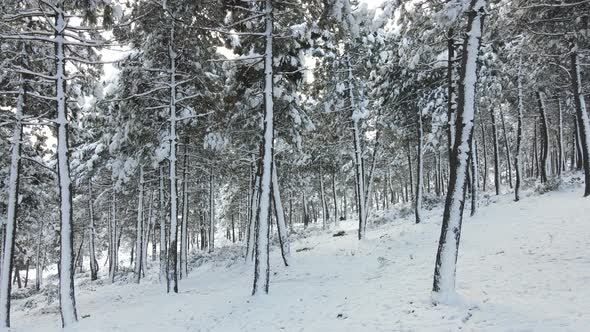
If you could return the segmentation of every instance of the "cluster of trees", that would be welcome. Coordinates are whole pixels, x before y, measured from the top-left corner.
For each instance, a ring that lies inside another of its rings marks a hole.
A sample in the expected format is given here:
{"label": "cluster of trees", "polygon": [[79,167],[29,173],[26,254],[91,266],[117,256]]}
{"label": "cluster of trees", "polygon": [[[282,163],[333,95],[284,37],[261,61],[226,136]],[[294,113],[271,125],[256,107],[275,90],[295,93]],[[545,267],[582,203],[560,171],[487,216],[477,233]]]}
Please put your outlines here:
{"label": "cluster of trees", "polygon": [[[100,261],[107,265],[111,283],[121,274],[119,253],[129,253],[136,283],[145,275],[149,258],[158,262],[160,279],[169,292],[179,292],[178,280],[189,275],[189,250],[215,250],[215,238],[245,243],[245,260],[254,262],[253,294],[269,292],[269,250],[274,227],[284,265],[289,265],[289,234],[314,223],[326,229],[348,218],[358,219],[358,239],[364,238],[370,212],[405,203],[414,207],[416,224],[420,222],[423,198],[446,200],[433,284],[434,301],[443,301],[454,292],[455,269],[464,206],[469,197],[472,216],[476,212],[479,192],[512,190],[517,201],[524,183],[551,182],[570,169],[585,171],[585,196],[590,195],[590,126],[584,98],[590,1],[501,0],[385,1],[377,9],[351,0],[229,0],[189,2],[179,0],[116,2],[109,1],[3,0],[0,26],[0,149],[5,152],[0,160],[2,243],[0,274],[0,325],[10,326],[10,289],[22,270],[36,269],[35,288],[40,290],[44,269],[57,264],[62,325],[68,326],[77,320],[73,276],[88,264],[92,281],[99,278]],[[106,50],[121,53],[113,64],[100,58]],[[105,64],[115,68],[115,78],[105,81]]]}

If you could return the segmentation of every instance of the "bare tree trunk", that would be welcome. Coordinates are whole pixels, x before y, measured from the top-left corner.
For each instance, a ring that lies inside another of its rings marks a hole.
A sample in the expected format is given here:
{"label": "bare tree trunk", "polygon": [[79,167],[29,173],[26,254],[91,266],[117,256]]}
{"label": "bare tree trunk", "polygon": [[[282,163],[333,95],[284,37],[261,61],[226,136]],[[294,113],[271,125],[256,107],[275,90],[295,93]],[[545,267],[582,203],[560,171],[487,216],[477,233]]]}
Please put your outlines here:
{"label": "bare tree trunk", "polygon": [[143,214],[144,192],[144,173],[142,165],[139,171],[138,192],[139,192],[137,212],[136,233],[136,240],[135,251],[136,255],[135,264],[135,282],[139,284],[141,278],[143,259],[142,261],[143,241],[143,237],[144,229],[143,231],[144,218]]}
{"label": "bare tree trunk", "polygon": [[334,206],[334,214],[335,226],[339,226],[338,211],[337,194],[336,187],[336,183],[335,176],[336,178],[336,174],[335,171],[332,175],[332,187]]}
{"label": "bare tree trunk", "polygon": [[273,167],[272,178],[272,182],[273,200],[278,233],[282,257],[284,262],[285,266],[289,266],[290,250],[290,246],[288,237],[288,233],[285,221],[285,215],[281,198],[276,163]]}
{"label": "bare tree trunk", "polygon": [[188,275],[187,263],[188,255],[188,206],[189,202],[188,193],[188,149],[189,139],[186,135],[184,145],[183,175],[182,182],[183,185],[182,190],[182,215],[180,243],[180,268],[179,275],[180,279]]}
{"label": "bare tree trunk", "polygon": [[485,127],[483,123],[480,123],[481,135],[482,139],[483,155],[483,165],[484,163],[483,172],[483,191],[485,194],[486,190],[488,177],[488,165],[487,158],[488,154],[487,149],[486,138]]}
{"label": "bare tree trunk", "polygon": [[547,163],[549,143],[548,140],[548,133],[547,120],[545,111],[544,94],[538,90],[536,94],[539,108],[540,116],[541,124],[540,122],[541,138],[541,156],[540,165],[541,173],[540,171],[541,178],[541,182],[545,184],[548,180]]}
{"label": "bare tree trunk", "polygon": [[456,115],[456,138],[451,157],[450,175],[448,191],[441,230],[441,234],[437,253],[433,285],[433,300],[436,302],[449,300],[455,292],[455,274],[465,196],[466,175],[468,166],[467,164],[473,132],[473,125],[475,118],[475,108],[477,77],[477,63],[482,34],[485,0],[471,0],[466,31],[466,37],[464,41],[461,70],[458,93],[458,105]]}
{"label": "bare tree trunk", "polygon": [[265,34],[266,46],[264,64],[264,74],[265,78],[264,89],[264,120],[262,150],[261,157],[262,157],[260,187],[260,201],[258,205],[256,223],[254,280],[252,294],[268,293],[269,289],[270,266],[269,259],[270,213],[271,207],[273,162],[274,134],[273,73],[273,13],[272,0],[265,0]]}
{"label": "bare tree trunk", "polygon": [[215,210],[214,179],[215,181],[214,174],[214,169],[212,165],[210,169],[209,184],[209,252],[213,252],[215,247]]}
{"label": "bare tree trunk", "polygon": [[415,208],[415,223],[417,224],[421,222],[422,199],[423,183],[422,185],[423,177],[423,158],[422,154],[423,146],[423,123],[421,111],[420,109],[418,112],[418,128],[417,161],[416,187]]}
{"label": "bare tree trunk", "polygon": [[470,216],[474,216],[477,212],[478,196],[478,188],[477,181],[479,175],[478,172],[478,164],[477,145],[477,141],[475,137],[472,138],[469,160],[470,159],[471,186],[471,207]]}
{"label": "bare tree trunk", "polygon": [[560,99],[558,99],[558,133],[557,131],[558,137],[557,136],[558,143],[558,147],[557,168],[557,172],[559,176],[561,176],[565,165],[564,147],[563,136],[563,117],[562,104]]}
{"label": "bare tree trunk", "polygon": [[500,195],[500,176],[499,157],[497,131],[495,112],[494,108],[490,108],[490,113],[492,128],[493,147],[494,157],[494,177],[495,191],[496,195]]}
{"label": "bare tree trunk", "polygon": [[110,227],[110,243],[109,272],[109,280],[113,284],[115,276],[115,272],[117,271],[118,259],[117,250],[118,252],[117,237],[117,232],[116,199],[116,195],[115,186],[113,183],[112,190],[111,204]]}
{"label": "bare tree trunk", "polygon": [[519,64],[518,73],[518,90],[517,113],[518,111],[517,120],[517,137],[515,159],[516,182],[515,187],[515,201],[520,201],[520,192],[522,171],[521,158],[521,149],[523,128],[523,101],[522,74],[521,70],[522,66],[522,59]]}
{"label": "bare tree trunk", "polygon": [[0,271],[0,327],[6,328],[10,327],[10,307],[11,285],[10,279],[12,274],[13,266],[13,260],[16,232],[16,224],[18,208],[18,196],[20,180],[21,146],[23,131],[23,127],[22,123],[26,98],[26,90],[23,77],[20,77],[19,92],[17,98],[17,103],[14,116],[15,120],[11,142],[11,152],[8,183],[5,184],[8,189],[8,200],[6,210],[6,219],[4,229],[2,260],[2,267]]}
{"label": "bare tree trunk", "polygon": [[164,166],[160,163],[159,170],[159,197],[158,202],[160,235],[159,266],[159,280],[161,283],[168,278],[166,276],[167,270],[167,253],[166,230],[166,217],[165,208],[164,185]]}
{"label": "bare tree trunk", "polygon": [[322,229],[326,229],[327,225],[329,221],[329,212],[328,212],[325,194],[323,176],[323,170],[321,166],[320,167],[320,180],[319,178],[320,186],[320,197],[322,208]]}
{"label": "bare tree trunk", "polygon": [[590,196],[590,124],[583,92],[582,91],[582,86],[580,70],[580,66],[578,60],[577,45],[572,45],[572,52],[570,53],[571,59],[571,71],[570,75],[573,87],[575,105],[581,141],[583,164],[585,175],[585,186],[584,197]]}
{"label": "bare tree trunk", "polygon": [[[41,289],[43,274],[43,266],[41,254],[42,250],[43,234],[43,225],[44,225],[43,221],[40,221],[40,225],[39,230],[37,242],[36,257],[35,263],[36,263],[35,270],[36,268],[35,290],[39,291]],[[98,264],[97,264],[96,268],[98,269]],[[96,280],[95,278],[90,280]]]}
{"label": "bare tree trunk", "polygon": [[502,127],[504,142],[504,146],[506,154],[506,162],[508,173],[507,175],[509,184],[509,188],[511,189],[513,188],[512,177],[512,171],[511,160],[510,147],[507,133],[506,128],[504,116],[501,107],[500,110],[500,115]]}
{"label": "bare tree trunk", "polygon": [[65,38],[64,33],[66,25],[62,4],[58,3],[56,9],[55,26],[56,30],[55,41],[56,75],[57,109],[55,122],[57,126],[57,160],[59,191],[60,217],[60,256],[59,260],[60,310],[62,321],[62,327],[68,327],[77,321],[77,314],[74,289],[73,224],[72,193],[72,185],[70,173],[69,128],[68,111],[66,97],[66,81],[67,77],[65,65]]}

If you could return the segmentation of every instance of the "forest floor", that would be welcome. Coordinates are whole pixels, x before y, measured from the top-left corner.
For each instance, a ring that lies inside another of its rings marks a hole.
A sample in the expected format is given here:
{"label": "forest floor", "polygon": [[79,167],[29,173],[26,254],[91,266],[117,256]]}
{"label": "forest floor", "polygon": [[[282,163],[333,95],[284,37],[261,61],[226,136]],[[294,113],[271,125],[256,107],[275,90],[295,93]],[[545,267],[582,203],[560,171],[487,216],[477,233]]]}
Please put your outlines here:
{"label": "forest floor", "polygon": [[[442,212],[440,207],[425,212],[423,224],[413,225],[412,215],[370,227],[365,241],[357,241],[355,222],[349,221],[327,231],[310,231],[293,242],[291,267],[284,267],[276,250],[271,255],[270,295],[251,297],[253,267],[242,262],[238,247],[220,249],[216,259],[197,258],[198,266],[180,284],[181,294],[165,294],[164,286],[157,284],[156,266],[140,286],[123,279],[115,284],[97,285],[78,279],[77,300],[80,320],[75,331],[421,331],[587,331],[590,324],[590,206],[590,198],[582,198],[580,186],[567,186],[561,190],[541,195],[526,193],[520,202],[513,202],[511,195],[486,197],[477,215],[464,220],[457,270],[457,289],[462,299],[453,305],[433,305],[429,299]],[[27,303],[27,299],[13,301],[13,331],[58,331],[60,325],[57,304]],[[347,231],[344,237],[332,237],[340,229]]]}

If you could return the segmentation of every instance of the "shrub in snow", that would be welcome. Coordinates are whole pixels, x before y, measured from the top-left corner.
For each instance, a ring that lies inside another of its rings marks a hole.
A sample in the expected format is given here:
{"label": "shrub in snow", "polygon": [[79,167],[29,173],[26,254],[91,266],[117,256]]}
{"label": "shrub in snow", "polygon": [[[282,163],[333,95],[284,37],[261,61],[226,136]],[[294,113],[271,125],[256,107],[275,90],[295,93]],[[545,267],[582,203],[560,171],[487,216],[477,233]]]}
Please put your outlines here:
{"label": "shrub in snow", "polygon": [[545,183],[538,183],[535,188],[535,193],[540,194],[544,194],[551,191],[555,191],[559,190],[562,186],[563,183],[561,178],[557,177],[553,177],[548,179],[549,180]]}

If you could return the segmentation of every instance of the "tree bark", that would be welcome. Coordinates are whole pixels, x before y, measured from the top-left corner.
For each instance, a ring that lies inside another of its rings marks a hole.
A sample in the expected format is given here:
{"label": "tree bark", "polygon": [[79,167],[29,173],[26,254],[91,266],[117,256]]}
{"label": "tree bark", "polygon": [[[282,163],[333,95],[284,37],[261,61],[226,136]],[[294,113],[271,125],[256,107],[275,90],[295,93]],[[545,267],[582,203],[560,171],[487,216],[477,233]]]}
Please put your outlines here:
{"label": "tree bark", "polygon": [[518,86],[517,117],[517,132],[516,136],[517,142],[516,141],[515,164],[516,177],[515,190],[515,201],[520,201],[520,192],[522,172],[521,157],[521,149],[523,129],[523,101],[522,74],[521,70],[522,66],[522,59],[519,64],[518,73]]}
{"label": "tree bark", "polygon": [[473,125],[475,118],[475,108],[477,77],[478,55],[481,43],[485,0],[472,0],[469,8],[466,35],[464,42],[458,94],[458,105],[456,115],[456,138],[451,160],[449,184],[436,260],[433,284],[433,300],[437,302],[447,300],[455,293],[455,274],[465,196],[465,185],[467,169],[467,164],[473,132]]}
{"label": "tree bark", "polygon": [[585,186],[584,197],[590,196],[590,124],[585,101],[582,89],[580,66],[578,62],[577,46],[572,46],[572,51],[570,55],[571,59],[571,71],[570,75],[572,82],[577,119],[581,141],[583,164],[585,175]]}
{"label": "tree bark", "polygon": [[266,0],[264,16],[265,24],[265,33],[266,46],[264,62],[264,121],[262,151],[261,155],[262,159],[262,166],[260,184],[260,201],[257,209],[255,247],[255,260],[254,277],[252,295],[263,293],[268,293],[269,289],[270,263],[269,265],[269,248],[270,201],[272,193],[272,179],[274,135],[273,74],[273,13],[272,0]]}
{"label": "tree bark", "polygon": [[418,112],[418,128],[417,161],[416,188],[415,207],[415,223],[417,224],[421,222],[423,186],[422,182],[423,180],[423,158],[422,154],[423,146],[423,123],[421,111],[420,109]]}
{"label": "tree bark", "polygon": [[536,94],[540,115],[540,121],[541,141],[542,147],[541,145],[540,174],[542,183],[546,183],[548,180],[547,163],[549,143],[548,140],[548,130],[544,99],[544,94],[538,90]]}
{"label": "tree bark", "polygon": [[495,112],[494,108],[490,108],[490,113],[492,128],[493,147],[494,157],[494,174],[495,194],[498,195],[500,194],[500,176],[499,157],[497,131]]}
{"label": "tree bark", "polygon": [[504,142],[504,146],[506,154],[506,164],[508,173],[507,175],[509,184],[509,188],[512,189],[513,188],[512,175],[511,155],[510,150],[510,146],[506,129],[505,120],[504,115],[502,109],[500,109],[500,115],[503,134]]}

